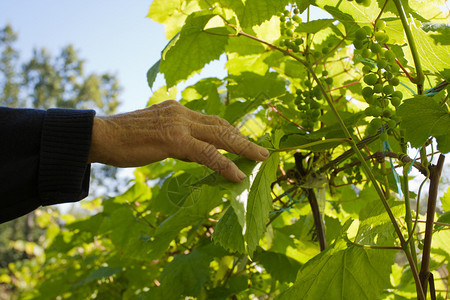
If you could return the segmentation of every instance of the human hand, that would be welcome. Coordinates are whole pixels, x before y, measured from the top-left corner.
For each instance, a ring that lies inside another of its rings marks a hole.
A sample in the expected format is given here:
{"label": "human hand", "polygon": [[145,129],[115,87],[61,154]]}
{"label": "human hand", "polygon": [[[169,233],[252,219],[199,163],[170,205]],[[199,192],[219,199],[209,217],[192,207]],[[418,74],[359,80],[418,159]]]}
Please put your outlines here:
{"label": "human hand", "polygon": [[89,162],[97,162],[120,167],[133,167],[145,165],[171,157],[182,160],[200,163],[219,173],[231,181],[240,182],[247,176],[231,161],[216,150],[221,149],[255,160],[262,161],[269,157],[268,150],[251,142],[225,120],[215,116],[206,115],[190,110],[174,100],[169,100],[141,110],[117,115],[95,118],[93,127],[91,148],[89,156]]}

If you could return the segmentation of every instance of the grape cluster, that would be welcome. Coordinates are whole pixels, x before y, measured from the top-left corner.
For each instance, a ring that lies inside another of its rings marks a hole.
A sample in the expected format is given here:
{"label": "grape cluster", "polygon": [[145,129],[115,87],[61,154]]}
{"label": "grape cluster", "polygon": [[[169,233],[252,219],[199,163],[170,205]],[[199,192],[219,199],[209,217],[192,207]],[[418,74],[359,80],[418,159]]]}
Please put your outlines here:
{"label": "grape cluster", "polygon": [[283,38],[280,42],[280,46],[290,49],[294,52],[300,52],[300,46],[304,43],[304,39],[297,33],[295,32],[295,28],[302,23],[302,19],[299,15],[300,12],[298,8],[294,8],[292,11],[286,10],[279,15],[281,23],[280,26],[281,36],[282,34]]}
{"label": "grape cluster", "polygon": [[[303,83],[305,86],[305,90],[298,89],[296,92],[296,97],[294,102],[298,110],[300,111],[299,116],[302,121],[301,125],[310,132],[313,129],[315,124],[319,119],[321,115],[321,111],[320,109],[322,105],[320,101],[323,97],[322,93],[318,85],[313,85],[313,83],[310,79],[306,79]],[[328,77],[328,73],[325,69],[322,73],[321,81],[326,84],[332,84],[332,78]]]}
{"label": "grape cluster", "polygon": [[[362,89],[362,96],[369,106],[365,110],[365,115],[373,117],[368,128],[368,134],[374,134],[383,124],[387,124],[389,128],[395,128],[398,120],[395,115],[395,108],[399,106],[403,97],[403,93],[394,89],[400,82],[398,77],[400,69],[395,60],[395,53],[391,50],[385,50],[384,45],[388,42],[389,38],[387,34],[383,31],[386,25],[384,21],[377,21],[374,32],[370,26],[362,27],[355,32],[355,36],[353,44],[356,50],[355,52],[362,57],[363,66],[362,71],[364,75],[363,80],[367,86]],[[381,140],[387,140],[387,133],[385,132],[380,135]]]}

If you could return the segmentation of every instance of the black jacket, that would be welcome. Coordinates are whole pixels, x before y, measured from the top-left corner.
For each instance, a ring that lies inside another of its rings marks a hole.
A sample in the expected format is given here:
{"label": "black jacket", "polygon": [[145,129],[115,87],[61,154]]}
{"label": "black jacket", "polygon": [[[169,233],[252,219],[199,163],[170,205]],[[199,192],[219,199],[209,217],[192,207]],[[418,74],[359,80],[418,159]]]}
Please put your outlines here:
{"label": "black jacket", "polygon": [[90,110],[51,109],[47,110],[19,109],[0,107],[0,224],[28,213],[40,206],[79,201],[88,195],[90,172],[90,166],[87,162],[90,148],[92,129],[95,112]]}

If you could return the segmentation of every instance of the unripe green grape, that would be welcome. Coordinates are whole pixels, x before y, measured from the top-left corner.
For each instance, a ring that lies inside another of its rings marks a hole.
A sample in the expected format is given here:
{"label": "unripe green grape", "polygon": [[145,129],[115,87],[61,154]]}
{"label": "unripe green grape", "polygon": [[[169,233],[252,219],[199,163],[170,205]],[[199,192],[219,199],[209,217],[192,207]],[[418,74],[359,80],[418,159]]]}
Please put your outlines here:
{"label": "unripe green grape", "polygon": [[391,72],[396,73],[398,73],[400,71],[400,67],[396,64],[392,64],[391,67]]}
{"label": "unripe green grape", "polygon": [[383,142],[387,141],[388,137],[387,133],[386,132],[382,132],[379,136],[380,140]]}
{"label": "unripe green grape", "polygon": [[294,34],[292,30],[293,29],[289,29],[287,30],[286,31],[286,35],[292,37]]}
{"label": "unripe green grape", "polygon": [[321,113],[319,109],[314,109],[316,110],[312,110],[312,115],[314,118],[318,118],[319,117]]}
{"label": "unripe green grape", "polygon": [[393,51],[392,50],[388,50],[384,53],[384,57],[388,60],[393,60],[395,57],[395,55]]}
{"label": "unripe green grape", "polygon": [[381,93],[383,89],[383,85],[379,83],[378,83],[374,85],[374,93]]}
{"label": "unripe green grape", "polygon": [[298,8],[296,8],[293,10],[294,14],[299,14],[299,12],[300,12]]}
{"label": "unripe green grape", "polygon": [[397,123],[395,120],[391,119],[387,122],[389,128],[391,128],[391,129],[396,127]]}
{"label": "unripe green grape", "polygon": [[367,116],[373,116],[374,114],[374,107],[370,106],[368,107],[364,110],[364,114]]}
{"label": "unripe green grape", "polygon": [[283,13],[285,16],[289,16],[290,15],[290,11],[286,9],[286,11],[285,9]]}
{"label": "unripe green grape", "polygon": [[322,54],[327,54],[329,51],[330,50],[326,47],[325,47],[323,48],[322,49]]}
{"label": "unripe green grape", "polygon": [[399,84],[399,79],[396,77],[394,77],[389,81],[392,86],[398,86]]}
{"label": "unripe green grape", "polygon": [[299,52],[299,50],[300,50],[298,45],[294,44],[291,48],[293,51],[294,52]]}
{"label": "unripe green grape", "polygon": [[374,96],[373,95],[369,97],[366,97],[365,99],[366,103],[368,103],[370,105],[375,105],[378,99]]}
{"label": "unripe green grape", "polygon": [[370,50],[374,53],[376,54],[381,52],[382,50],[381,46],[380,45],[376,43],[372,43],[371,47],[370,45]]}
{"label": "unripe green grape", "polygon": [[280,20],[283,24],[286,20],[286,17],[284,15],[280,17]]}
{"label": "unripe green grape", "polygon": [[288,21],[287,20],[286,25],[288,28],[292,28],[293,26],[293,25],[292,21]]}
{"label": "unripe green grape", "polygon": [[373,112],[372,116],[377,117],[381,116],[382,112],[382,109],[379,107],[373,107]]}
{"label": "unripe green grape", "polygon": [[375,85],[377,83],[378,79],[377,75],[372,73],[370,74],[368,74],[364,76],[364,82],[369,85]]}
{"label": "unripe green grape", "polygon": [[365,7],[369,7],[371,3],[371,0],[363,0],[362,5]]}
{"label": "unripe green grape", "polygon": [[391,99],[391,103],[394,107],[398,107],[401,103],[401,99],[397,97],[392,97]]}
{"label": "unripe green grape", "polygon": [[303,22],[302,21],[301,17],[297,16],[299,15],[294,15],[292,18],[295,22],[299,24]]}
{"label": "unripe green grape", "polygon": [[385,60],[381,59],[377,61],[377,66],[379,69],[383,69],[387,67],[387,62]]}
{"label": "unripe green grape", "polygon": [[365,74],[370,73],[372,68],[370,65],[364,65],[362,69],[362,72]]}
{"label": "unripe green grape", "polygon": [[304,82],[305,86],[308,87],[312,87],[312,82],[308,79],[307,78]]}
{"label": "unripe green grape", "polygon": [[392,85],[385,85],[383,88],[383,93],[385,93],[387,95],[391,95],[394,91],[394,89]]}
{"label": "unripe green grape", "polygon": [[329,77],[325,79],[325,82],[330,85],[333,83],[333,78],[331,77]]}
{"label": "unripe green grape", "polygon": [[366,26],[361,27],[366,31],[366,33],[369,35],[372,33],[373,29],[372,27],[366,25]]}
{"label": "unripe green grape", "polygon": [[366,99],[369,97],[373,96],[374,92],[372,88],[370,87],[364,87],[362,90],[362,94],[365,100]]}
{"label": "unripe green grape", "polygon": [[363,42],[362,40],[358,40],[358,39],[354,41],[353,44],[356,50],[357,48],[358,50],[363,48]]}
{"label": "unripe green grape", "polygon": [[299,38],[295,39],[294,43],[297,45],[299,45],[303,44],[304,41],[303,38]]}
{"label": "unripe green grape", "polygon": [[369,49],[365,48],[363,49],[362,50],[361,55],[363,58],[367,58],[371,57],[372,54]]}
{"label": "unripe green grape", "polygon": [[384,72],[383,75],[385,78],[389,80],[393,78],[393,74],[390,72]]}
{"label": "unripe green grape", "polygon": [[382,116],[386,118],[390,118],[392,114],[392,112],[390,110],[386,109],[382,112]]}
{"label": "unripe green grape", "polygon": [[375,118],[371,120],[370,125],[373,126],[373,127],[378,129],[379,128],[382,126],[382,120],[378,118]]}
{"label": "unripe green grape", "polygon": [[358,40],[364,40],[367,36],[366,30],[362,29],[364,28],[359,28],[355,33],[355,39]]}
{"label": "unripe green grape", "polygon": [[375,39],[380,43],[385,43],[389,40],[389,36],[385,33],[380,31],[374,34]]}
{"label": "unripe green grape", "polygon": [[321,106],[322,105],[318,102],[313,100],[310,104],[310,107],[313,109],[319,109]]}
{"label": "unripe green grape", "polygon": [[400,99],[400,101],[403,97],[403,95],[401,91],[394,91],[392,95],[394,97],[396,97]]}
{"label": "unripe green grape", "polygon": [[375,29],[378,31],[385,29],[386,25],[386,22],[382,20],[378,20],[376,24]]}
{"label": "unripe green grape", "polygon": [[323,77],[328,76],[329,72],[325,70],[323,72],[322,70],[322,75]]}

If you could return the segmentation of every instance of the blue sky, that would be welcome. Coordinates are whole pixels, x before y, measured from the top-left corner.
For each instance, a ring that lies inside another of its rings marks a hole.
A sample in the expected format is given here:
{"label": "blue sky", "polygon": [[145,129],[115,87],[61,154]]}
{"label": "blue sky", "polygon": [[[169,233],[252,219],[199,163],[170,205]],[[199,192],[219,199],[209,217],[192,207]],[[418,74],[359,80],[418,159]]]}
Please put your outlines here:
{"label": "blue sky", "polygon": [[[0,5],[0,27],[10,23],[20,37],[16,45],[20,52],[22,58],[30,57],[34,47],[46,47],[55,55],[59,53],[60,49],[69,44],[73,44],[80,53],[80,57],[86,60],[86,72],[109,72],[116,73],[123,88],[122,97],[123,104],[119,111],[127,111],[145,107],[151,92],[146,82],[146,73],[149,67],[159,59],[160,53],[166,43],[163,26],[145,17],[150,6],[152,0],[135,0],[131,1],[119,0],[101,0],[97,1],[81,0],[72,1],[56,0],[41,0],[37,1],[25,0],[1,0]],[[164,84],[160,77],[156,84],[160,86]]]}

